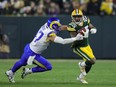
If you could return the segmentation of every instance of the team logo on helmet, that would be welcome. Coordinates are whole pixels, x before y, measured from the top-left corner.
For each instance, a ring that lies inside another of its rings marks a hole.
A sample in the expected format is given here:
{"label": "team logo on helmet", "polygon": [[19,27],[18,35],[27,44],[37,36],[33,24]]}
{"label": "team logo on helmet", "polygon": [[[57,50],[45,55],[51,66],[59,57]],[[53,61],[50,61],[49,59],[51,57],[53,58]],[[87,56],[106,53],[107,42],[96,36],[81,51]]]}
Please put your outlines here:
{"label": "team logo on helmet", "polygon": [[54,17],[53,17],[49,19],[48,18],[47,24],[50,29],[54,29],[56,31],[60,31],[61,24],[59,19]]}

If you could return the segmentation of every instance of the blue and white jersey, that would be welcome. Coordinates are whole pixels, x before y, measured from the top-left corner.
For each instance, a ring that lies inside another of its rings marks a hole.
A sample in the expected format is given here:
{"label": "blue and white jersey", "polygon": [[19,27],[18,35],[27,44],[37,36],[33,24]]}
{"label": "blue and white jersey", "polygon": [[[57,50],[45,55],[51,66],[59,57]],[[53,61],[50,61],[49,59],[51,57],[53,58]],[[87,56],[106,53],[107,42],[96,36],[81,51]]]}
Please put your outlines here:
{"label": "blue and white jersey", "polygon": [[52,33],[56,33],[54,30],[50,29],[47,25],[47,23],[45,23],[39,30],[34,38],[30,44],[30,49],[34,52],[38,54],[41,54],[46,48],[47,50],[48,44],[49,46],[50,41],[47,41],[48,36]]}

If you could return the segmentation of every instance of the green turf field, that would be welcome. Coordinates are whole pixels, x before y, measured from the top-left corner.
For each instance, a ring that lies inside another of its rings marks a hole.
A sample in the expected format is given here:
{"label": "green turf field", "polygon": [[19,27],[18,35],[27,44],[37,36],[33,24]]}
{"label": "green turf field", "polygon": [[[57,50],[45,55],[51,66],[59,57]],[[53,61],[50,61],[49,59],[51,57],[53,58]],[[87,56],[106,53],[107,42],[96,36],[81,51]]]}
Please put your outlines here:
{"label": "green turf field", "polygon": [[[48,60],[52,63],[53,67],[53,70],[51,71],[47,71],[47,72],[31,74],[24,79],[24,80],[20,78],[21,74],[21,68],[16,74],[15,79],[16,83],[9,83],[8,79],[7,78],[4,73],[5,73],[5,71],[11,67],[17,60],[6,60],[8,59],[2,60],[1,58],[0,63],[0,87],[116,87],[116,60],[98,60],[94,66],[93,67],[91,71],[87,76],[87,79],[89,83],[88,85],[82,84],[80,82],[76,80],[77,75],[79,75],[79,69],[77,65],[78,60]],[[33,66],[29,66],[27,67],[31,67]]]}

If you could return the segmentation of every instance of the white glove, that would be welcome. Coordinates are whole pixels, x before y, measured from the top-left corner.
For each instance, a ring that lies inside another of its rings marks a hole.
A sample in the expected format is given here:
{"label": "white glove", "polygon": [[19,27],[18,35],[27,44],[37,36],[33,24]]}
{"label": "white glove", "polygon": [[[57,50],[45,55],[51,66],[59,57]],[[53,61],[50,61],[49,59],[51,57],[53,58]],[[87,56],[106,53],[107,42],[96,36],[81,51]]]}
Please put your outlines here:
{"label": "white glove", "polygon": [[91,29],[90,30],[91,34],[95,34],[97,31],[97,29],[93,28]]}
{"label": "white glove", "polygon": [[76,38],[75,36],[76,40],[83,40],[83,34],[82,36],[79,32],[79,34],[77,34]]}

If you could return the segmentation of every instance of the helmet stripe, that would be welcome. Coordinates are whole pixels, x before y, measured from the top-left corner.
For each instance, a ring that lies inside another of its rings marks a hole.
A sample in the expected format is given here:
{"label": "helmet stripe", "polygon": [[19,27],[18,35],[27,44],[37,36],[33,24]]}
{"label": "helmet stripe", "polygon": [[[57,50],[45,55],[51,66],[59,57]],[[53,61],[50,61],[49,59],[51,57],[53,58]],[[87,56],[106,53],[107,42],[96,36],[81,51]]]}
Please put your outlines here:
{"label": "helmet stripe", "polygon": [[76,9],[76,14],[79,15],[79,11],[80,10]]}

